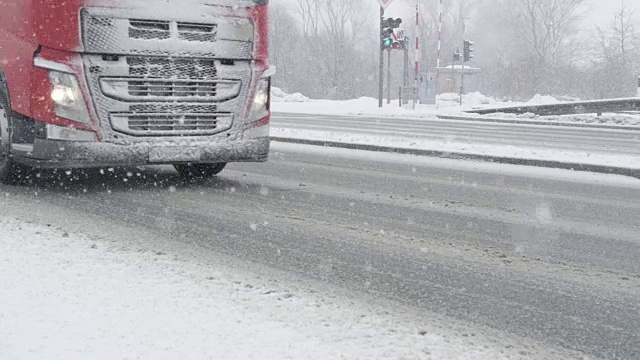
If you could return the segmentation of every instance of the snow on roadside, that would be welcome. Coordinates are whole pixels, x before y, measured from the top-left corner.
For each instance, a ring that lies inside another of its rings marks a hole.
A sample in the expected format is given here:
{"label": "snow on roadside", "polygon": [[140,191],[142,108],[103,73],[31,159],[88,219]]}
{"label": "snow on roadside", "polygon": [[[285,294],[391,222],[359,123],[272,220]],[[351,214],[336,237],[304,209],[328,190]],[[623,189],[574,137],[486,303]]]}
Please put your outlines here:
{"label": "snow on roadside", "polygon": [[608,114],[599,117],[594,114],[587,114],[560,116],[540,116],[533,114],[522,114],[518,115],[503,113],[495,113],[483,116],[464,113],[465,110],[485,108],[495,108],[530,105],[538,105],[558,103],[563,101],[547,95],[537,95],[527,102],[507,102],[484,95],[478,92],[463,95],[463,106],[459,106],[459,95],[454,93],[445,93],[438,96],[438,107],[431,105],[418,105],[416,110],[400,107],[396,99],[389,106],[384,101],[384,108],[378,108],[378,99],[363,97],[358,99],[337,101],[331,100],[312,100],[299,93],[287,94],[278,88],[272,88],[272,95],[273,103],[272,108],[274,112],[328,115],[338,115],[373,116],[407,118],[426,118],[433,119],[440,115],[460,115],[476,117],[480,119],[503,118],[511,119],[516,118],[542,122],[546,121],[588,124],[596,125],[601,124],[631,126],[640,126],[640,115]]}
{"label": "snow on roadside", "polygon": [[309,98],[299,93],[289,94],[286,93],[279,88],[275,87],[272,87],[271,92],[271,98],[272,102],[292,102],[296,103],[307,102],[311,100]]}
{"label": "snow on roadside", "polygon": [[528,104],[537,104],[558,102],[558,100],[550,96],[537,95],[527,103],[521,102],[506,102],[475,92],[463,95],[463,106],[459,105],[459,95],[455,93],[445,93],[438,95],[438,106],[424,105],[419,105],[416,110],[400,107],[396,98],[388,105],[385,99],[383,108],[378,108],[378,100],[370,97],[364,97],[348,100],[317,100],[311,99],[299,93],[288,94],[279,88],[273,87],[271,93],[273,103],[273,111],[278,112],[300,113],[333,115],[372,115],[395,116],[425,117],[444,112],[457,112],[475,108],[489,107],[512,106]]}
{"label": "snow on roadside", "polygon": [[[434,321],[418,324],[385,312],[373,305],[333,296],[328,300],[317,294],[273,289],[253,280],[239,281],[224,268],[216,269],[200,264],[188,263],[173,254],[152,253],[118,247],[114,244],[47,226],[25,223],[14,219],[0,218],[0,350],[3,359],[202,359],[474,359],[560,358],[560,354],[524,342],[475,334],[467,337],[448,329],[450,324]],[[470,334],[474,329],[464,328]]]}
{"label": "snow on roadside", "polygon": [[529,147],[494,144],[472,143],[462,142],[452,138],[435,138],[429,139],[418,137],[351,133],[343,131],[338,132],[314,130],[278,128],[273,127],[271,131],[271,136],[292,139],[300,139],[337,142],[343,143],[380,146],[393,148],[416,149],[431,151],[447,152],[459,154],[480,155],[521,159],[543,160],[606,166],[610,166],[640,169],[640,158],[632,153],[627,154],[613,153],[598,153],[591,151],[566,150],[536,146]]}
{"label": "snow on roadside", "polygon": [[548,95],[544,95],[536,94],[532,99],[525,103],[528,105],[538,105],[553,104],[561,102],[562,101],[560,101],[554,97]]}
{"label": "snow on roadside", "polygon": [[628,126],[640,126],[640,115],[606,113],[599,116],[595,114],[581,114],[557,116],[541,116],[530,113],[520,114],[518,115],[502,113],[495,113],[484,116],[487,118],[513,118],[530,120],[534,120],[538,122],[544,121],[555,122],[563,122],[589,124],[602,124]]}
{"label": "snow on roadside", "polygon": [[461,108],[459,102],[459,94],[455,93],[446,93],[438,95],[438,101],[441,107],[445,108],[465,109],[479,107],[495,106],[497,105],[504,104],[504,102],[491,97],[486,96],[478,92],[472,92],[474,93],[463,94],[463,104]]}

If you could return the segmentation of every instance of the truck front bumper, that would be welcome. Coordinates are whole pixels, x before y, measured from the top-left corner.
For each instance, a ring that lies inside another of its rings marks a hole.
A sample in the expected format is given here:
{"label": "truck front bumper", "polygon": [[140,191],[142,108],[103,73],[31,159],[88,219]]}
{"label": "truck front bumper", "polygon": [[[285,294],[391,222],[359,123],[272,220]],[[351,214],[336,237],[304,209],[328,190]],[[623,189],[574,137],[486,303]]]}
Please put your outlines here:
{"label": "truck front bumper", "polygon": [[161,141],[138,142],[129,144],[121,144],[97,142],[83,142],[36,139],[33,145],[33,149],[27,153],[17,153],[13,155],[15,160],[26,165],[41,168],[89,168],[119,166],[135,166],[165,164],[192,163],[262,162],[267,161],[270,143],[269,137],[262,137],[243,140],[220,141],[185,139]]}

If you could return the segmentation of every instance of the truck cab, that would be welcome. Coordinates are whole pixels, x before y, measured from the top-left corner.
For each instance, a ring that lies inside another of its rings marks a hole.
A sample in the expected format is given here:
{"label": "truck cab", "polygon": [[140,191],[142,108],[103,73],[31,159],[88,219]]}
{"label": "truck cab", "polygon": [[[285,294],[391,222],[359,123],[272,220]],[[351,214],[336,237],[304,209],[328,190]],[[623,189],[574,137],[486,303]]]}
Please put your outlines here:
{"label": "truck cab", "polygon": [[266,162],[269,150],[270,78],[275,71],[268,64],[268,21],[267,0],[68,0],[60,2],[47,0],[1,0],[0,5],[0,182],[14,182],[27,174],[29,168],[78,168],[159,164],[172,164],[183,176],[200,177],[215,175],[230,161]]}

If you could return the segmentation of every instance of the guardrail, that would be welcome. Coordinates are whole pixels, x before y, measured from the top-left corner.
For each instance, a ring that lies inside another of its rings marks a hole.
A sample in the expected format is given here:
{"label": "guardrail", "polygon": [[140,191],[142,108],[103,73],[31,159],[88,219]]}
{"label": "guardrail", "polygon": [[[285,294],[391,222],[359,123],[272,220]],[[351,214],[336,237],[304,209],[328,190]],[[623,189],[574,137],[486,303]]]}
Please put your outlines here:
{"label": "guardrail", "polygon": [[475,109],[466,111],[467,113],[484,114],[501,113],[518,114],[531,113],[543,116],[552,115],[561,115],[582,114],[595,113],[599,115],[609,112],[614,113],[636,111],[640,111],[640,98],[621,98],[617,99],[595,100],[542,105],[531,105],[485,109]]}

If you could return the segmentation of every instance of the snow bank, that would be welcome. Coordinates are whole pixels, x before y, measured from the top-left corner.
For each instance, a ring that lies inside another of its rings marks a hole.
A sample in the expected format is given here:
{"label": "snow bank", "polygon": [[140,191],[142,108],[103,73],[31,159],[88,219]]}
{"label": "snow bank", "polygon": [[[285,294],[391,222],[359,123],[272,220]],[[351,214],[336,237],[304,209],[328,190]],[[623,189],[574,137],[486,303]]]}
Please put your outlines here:
{"label": "snow bank", "polygon": [[561,358],[560,354],[521,340],[508,339],[505,335],[487,337],[467,325],[454,325],[455,321],[437,318],[414,321],[415,317],[394,315],[364,300],[345,299],[334,293],[323,299],[324,291],[309,292],[288,290],[286,281],[269,282],[260,277],[245,278],[239,270],[212,267],[196,260],[184,261],[178,254],[144,250],[139,241],[102,241],[48,226],[35,225],[0,217],[0,353],[3,359],[47,359],[51,360],[98,359],[425,359],[476,359]]}
{"label": "snow bank", "polygon": [[437,112],[435,107],[425,106],[416,111],[399,107],[397,100],[390,105],[385,104],[384,108],[378,108],[378,100],[370,97],[362,97],[357,99],[337,101],[329,100],[310,100],[306,102],[289,102],[277,101],[272,104],[272,110],[276,113],[298,113],[303,114],[334,115],[338,116],[347,115],[380,116],[389,117],[429,117],[433,118]]}
{"label": "snow bank", "polygon": [[527,102],[526,103],[526,104],[533,105],[538,105],[553,104],[562,102],[554,97],[548,95],[544,95],[536,94],[532,99]]}
{"label": "snow bank", "polygon": [[495,113],[484,116],[486,118],[513,118],[533,120],[539,123],[547,121],[552,122],[559,122],[576,123],[597,125],[600,124],[612,125],[631,126],[640,126],[640,115],[607,113],[598,116],[595,114],[586,114],[566,115],[542,116],[531,113],[518,114],[500,113]]}
{"label": "snow bank", "polygon": [[313,100],[299,93],[287,94],[277,87],[272,88],[273,112],[279,112],[312,114],[333,115],[363,115],[393,117],[414,117],[421,118],[432,117],[438,114],[458,112],[475,108],[481,108],[538,104],[558,102],[558,100],[550,96],[537,95],[527,103],[507,102],[475,92],[463,95],[463,106],[459,105],[459,95],[455,93],[446,93],[438,95],[438,105],[418,105],[415,110],[399,106],[398,99],[393,99],[389,105],[386,100],[383,101],[384,107],[378,109],[378,100],[374,98],[364,97],[357,99],[337,101],[331,100]]}
{"label": "snow bank", "polygon": [[[399,114],[405,115],[407,109],[399,107],[397,99],[392,100],[390,105],[384,100],[384,108],[379,109],[377,99],[366,97],[362,97],[358,99],[338,101],[328,100],[312,100],[300,93],[288,94],[274,86],[271,93],[273,102],[277,104],[273,106],[275,112],[288,112],[318,114],[340,114],[344,115],[363,114],[377,115],[382,114],[388,115]],[[551,96],[545,95],[537,95],[527,102],[507,102],[476,92],[463,95],[463,106],[459,105],[459,95],[455,93],[445,93],[438,95],[438,106],[431,106],[419,105],[417,111],[410,112],[423,118],[426,113],[431,115],[440,111],[462,111],[474,108],[544,104],[556,103],[561,101]]]}
{"label": "snow bank", "polygon": [[[454,93],[445,93],[438,96],[438,106],[430,105],[418,105],[415,110],[409,108],[399,107],[397,99],[388,104],[384,101],[384,108],[378,108],[378,100],[370,97],[362,97],[358,99],[340,101],[324,100],[312,100],[298,93],[288,95],[278,88],[272,88],[272,94],[274,103],[272,108],[275,113],[294,113],[324,115],[347,116],[351,115],[364,116],[435,119],[439,115],[453,114],[462,115],[470,115],[465,113],[459,114],[466,110],[482,108],[496,108],[529,105],[537,105],[557,103],[567,100],[578,100],[565,97],[561,99],[546,95],[537,95],[527,102],[506,102],[492,97],[486,96],[478,92],[463,95],[463,106],[459,106],[459,95]],[[493,113],[483,117],[489,119],[495,117],[529,119],[539,121],[548,121],[593,124],[609,124],[633,126],[640,126],[640,116],[633,115],[606,114],[598,118],[594,114],[563,116],[553,116],[543,117],[530,113],[516,115],[503,113]]]}
{"label": "snow bank", "polygon": [[602,116],[598,116],[595,114],[577,114],[579,115],[555,116],[549,116],[541,117],[542,120],[557,121],[566,121],[590,124],[612,124],[630,126],[640,126],[640,115],[612,114],[603,114]]}
{"label": "snow bank", "polygon": [[289,94],[286,93],[279,88],[276,87],[272,87],[271,92],[271,98],[272,102],[291,102],[296,103],[307,102],[311,99],[299,93]]}
{"label": "snow bank", "polygon": [[[478,92],[463,94],[463,108],[472,108],[485,105],[491,105],[503,103],[496,99],[482,94]],[[448,107],[459,107],[459,94],[455,93],[446,93],[438,95],[438,100],[441,105]]]}

